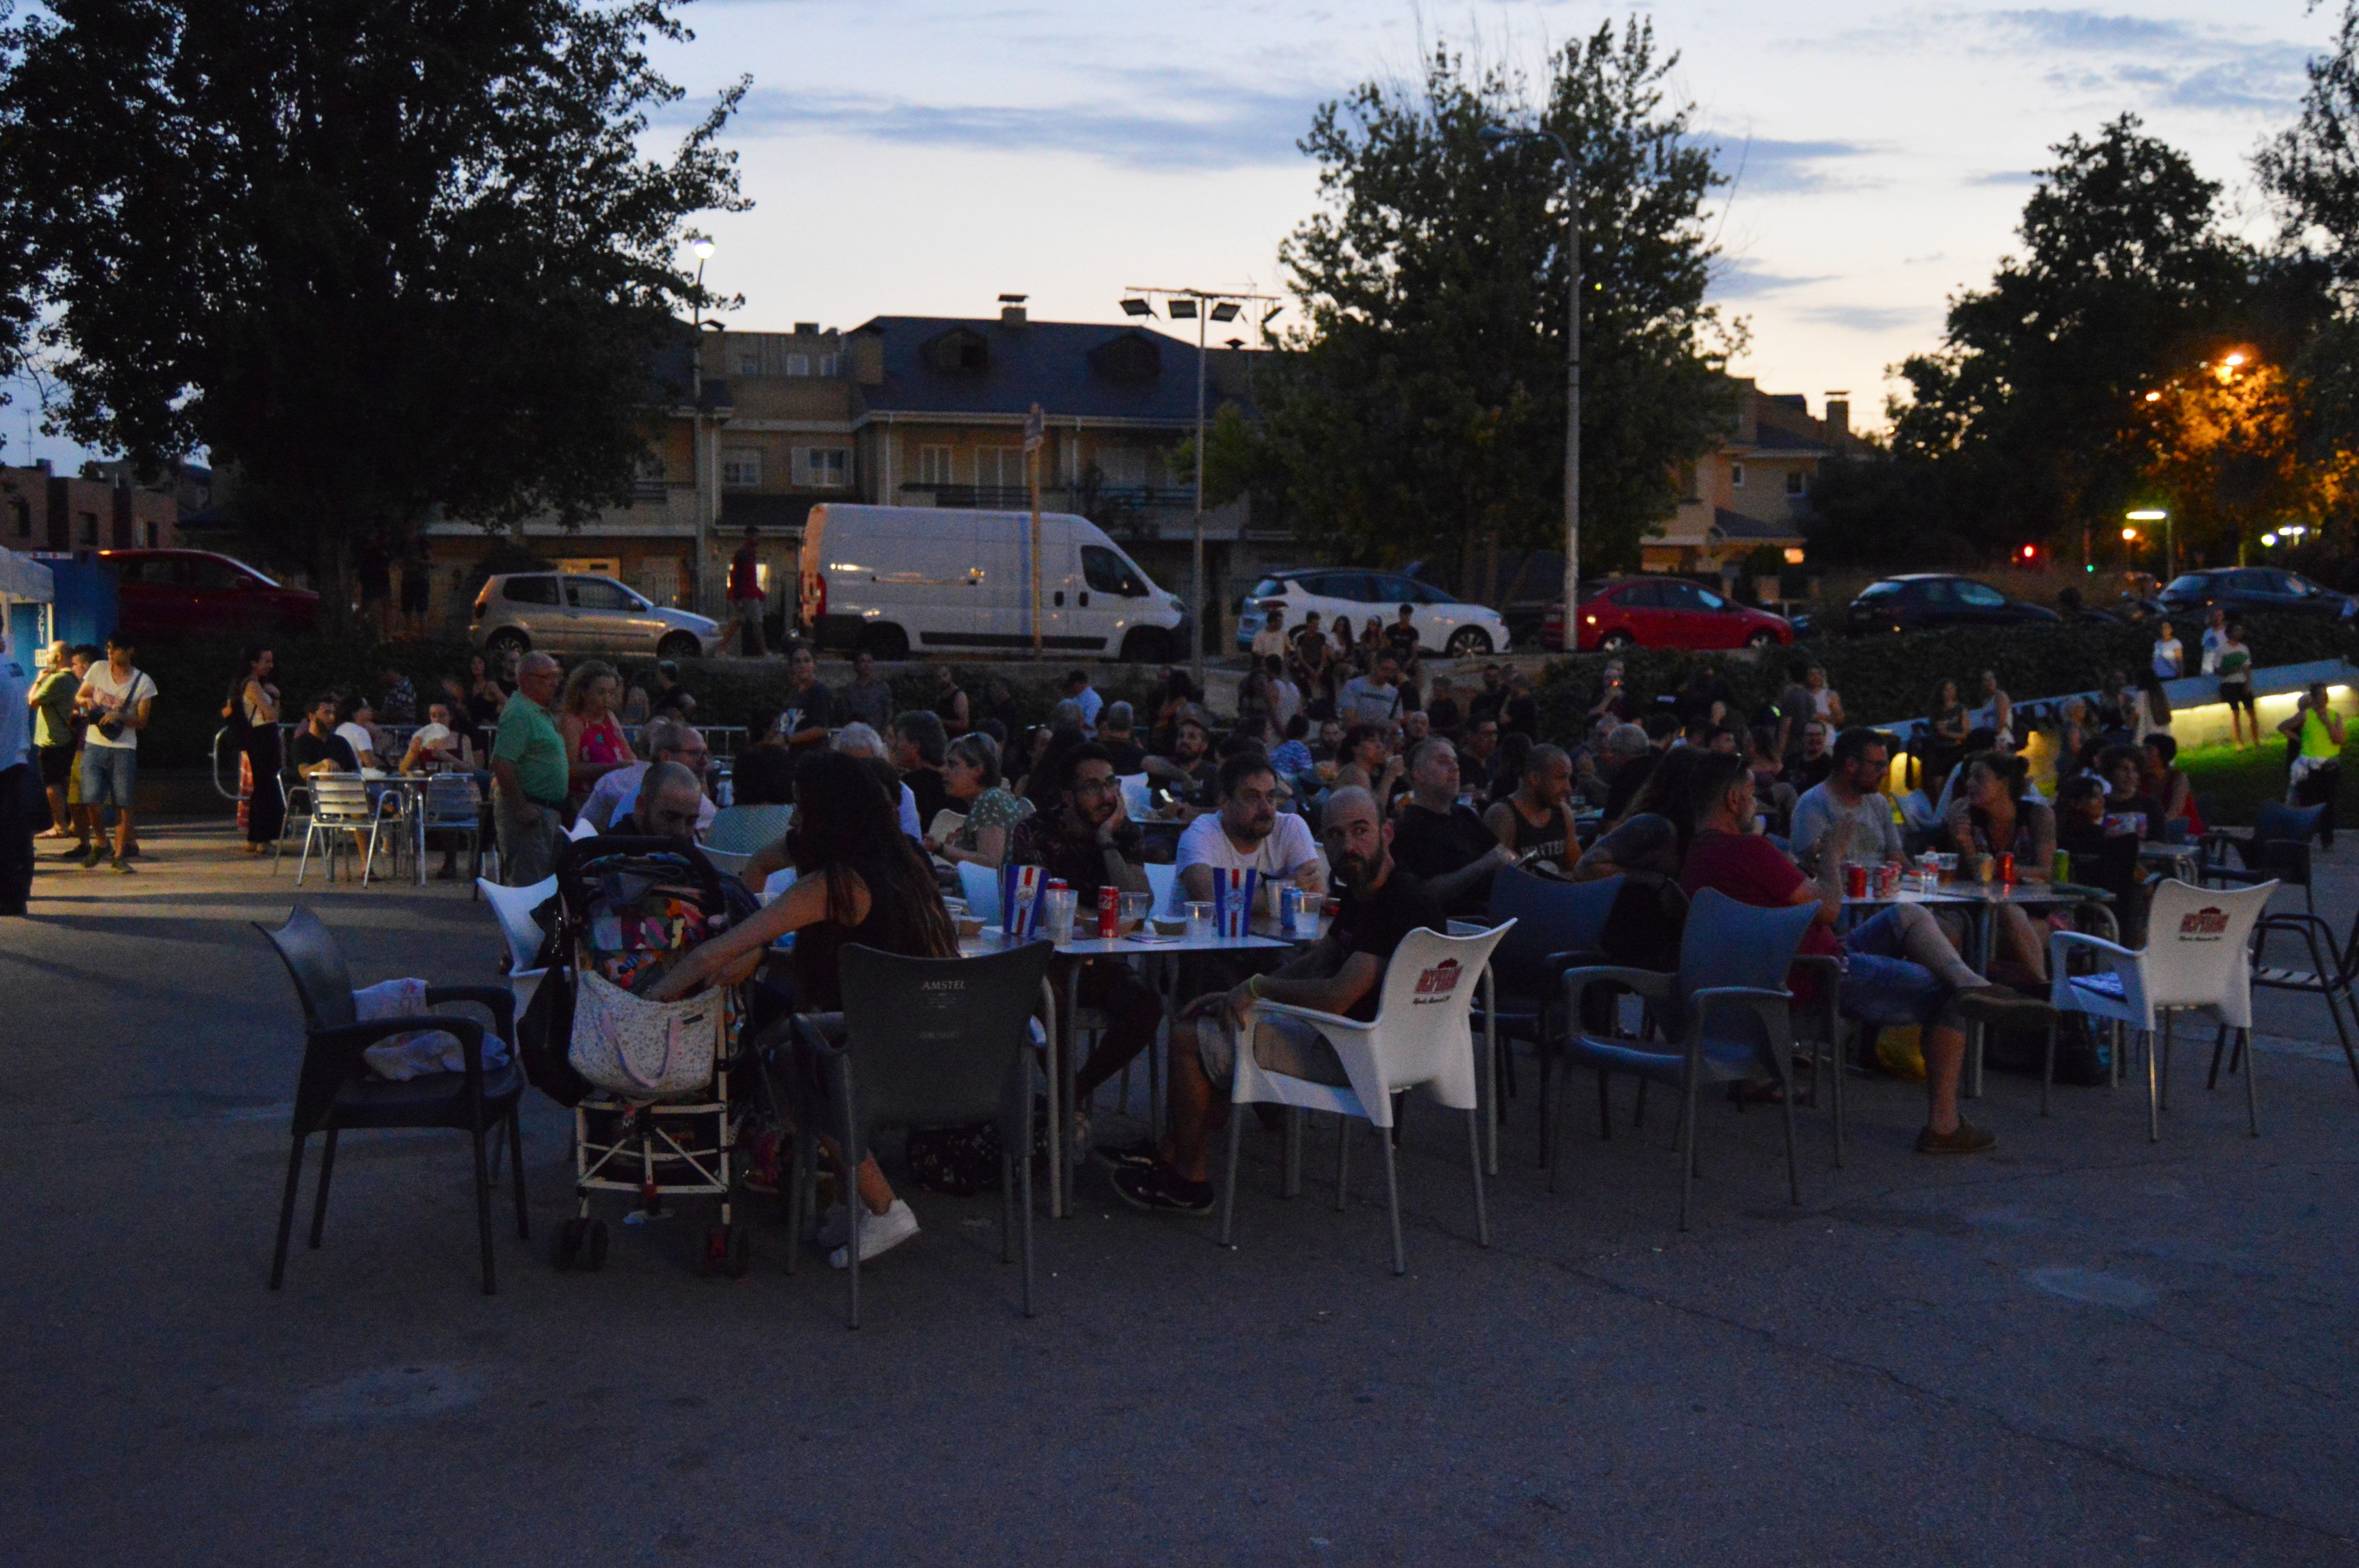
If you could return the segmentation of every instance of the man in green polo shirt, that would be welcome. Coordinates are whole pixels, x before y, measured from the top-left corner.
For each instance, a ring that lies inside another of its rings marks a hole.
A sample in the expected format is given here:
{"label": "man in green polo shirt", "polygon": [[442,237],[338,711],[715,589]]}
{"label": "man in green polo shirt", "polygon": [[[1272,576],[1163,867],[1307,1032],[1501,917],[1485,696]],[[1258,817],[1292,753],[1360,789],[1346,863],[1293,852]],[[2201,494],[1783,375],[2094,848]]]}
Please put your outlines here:
{"label": "man in green polo shirt", "polygon": [[501,857],[501,878],[505,885],[524,887],[550,876],[569,779],[564,743],[549,713],[559,693],[561,672],[558,660],[546,653],[525,654],[516,666],[517,691],[503,710],[492,755],[495,819]]}

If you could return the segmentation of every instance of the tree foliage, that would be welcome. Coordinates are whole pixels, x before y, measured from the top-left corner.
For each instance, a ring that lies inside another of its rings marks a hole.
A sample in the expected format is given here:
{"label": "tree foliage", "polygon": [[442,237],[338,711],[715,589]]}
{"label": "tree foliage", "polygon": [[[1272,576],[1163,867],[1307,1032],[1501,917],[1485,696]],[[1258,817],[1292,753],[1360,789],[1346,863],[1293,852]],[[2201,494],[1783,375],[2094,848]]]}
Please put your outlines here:
{"label": "tree foliage", "polygon": [[63,398],[55,419],[64,432],[154,468],[200,448],[234,471],[251,531],[336,583],[354,539],[440,514],[494,525],[543,513],[569,521],[626,497],[647,444],[659,354],[679,351],[675,313],[696,287],[676,264],[683,223],[699,211],[740,208],[733,157],[716,143],[737,94],[726,94],[665,160],[638,152],[651,114],[682,96],[647,60],[647,41],[686,37],[665,0],[52,0],[5,33],[7,188],[38,195],[27,229]]}
{"label": "tree foliage", "polygon": [[1281,252],[1306,321],[1262,383],[1261,453],[1234,455],[1223,466],[1291,519],[1305,541],[1348,559],[1396,561],[1418,554],[1453,561],[1477,538],[1520,549],[1560,540],[1568,277],[1564,170],[1552,143],[1527,139],[1494,150],[1477,134],[1488,124],[1557,131],[1579,163],[1582,276],[1582,503],[1585,562],[1634,565],[1641,534],[1673,510],[1672,465],[1707,446],[1727,411],[1728,389],[1717,373],[1734,334],[1704,300],[1711,255],[1702,206],[1717,180],[1708,150],[1690,141],[1690,109],[1668,100],[1665,82],[1677,57],[1658,53],[1649,22],[1637,18],[1563,46],[1538,101],[1511,71],[1471,68],[1460,54],[1437,43],[1414,85],[1370,82],[1321,108],[1300,147],[1319,162],[1322,208],[1295,230]]}

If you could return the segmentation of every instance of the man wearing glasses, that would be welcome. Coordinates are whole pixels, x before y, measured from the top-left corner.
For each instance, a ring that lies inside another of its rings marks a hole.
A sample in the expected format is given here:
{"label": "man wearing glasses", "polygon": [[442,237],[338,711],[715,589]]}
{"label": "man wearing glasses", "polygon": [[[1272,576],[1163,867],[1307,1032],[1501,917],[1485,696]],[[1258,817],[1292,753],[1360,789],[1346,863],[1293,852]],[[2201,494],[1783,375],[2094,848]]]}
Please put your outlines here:
{"label": "man wearing glasses", "polygon": [[[627,823],[636,815],[643,785],[654,764],[676,763],[701,786],[711,758],[707,744],[698,730],[670,716],[651,719],[642,731],[642,748],[651,760],[626,765],[602,775],[583,808],[583,814],[603,833],[630,833]],[[701,841],[714,818],[714,805],[700,789],[700,802],[693,833]]]}

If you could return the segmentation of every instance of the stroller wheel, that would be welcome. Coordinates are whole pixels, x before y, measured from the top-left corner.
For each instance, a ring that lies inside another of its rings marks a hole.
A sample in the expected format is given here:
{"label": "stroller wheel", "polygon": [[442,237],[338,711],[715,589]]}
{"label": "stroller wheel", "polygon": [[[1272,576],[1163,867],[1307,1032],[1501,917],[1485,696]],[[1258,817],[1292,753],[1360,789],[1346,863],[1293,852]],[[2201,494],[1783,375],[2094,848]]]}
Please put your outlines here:
{"label": "stroller wheel", "polygon": [[750,1274],[752,1262],[750,1231],[748,1226],[741,1223],[727,1226],[723,1271],[729,1278],[742,1279]]}
{"label": "stroller wheel", "polygon": [[602,1219],[591,1219],[587,1224],[585,1265],[588,1270],[594,1272],[602,1270],[607,1258],[609,1245],[608,1226]]}
{"label": "stroller wheel", "polygon": [[567,1220],[560,1228],[557,1240],[554,1257],[555,1267],[560,1272],[570,1271],[574,1266],[581,1253],[588,1222],[579,1216]]}

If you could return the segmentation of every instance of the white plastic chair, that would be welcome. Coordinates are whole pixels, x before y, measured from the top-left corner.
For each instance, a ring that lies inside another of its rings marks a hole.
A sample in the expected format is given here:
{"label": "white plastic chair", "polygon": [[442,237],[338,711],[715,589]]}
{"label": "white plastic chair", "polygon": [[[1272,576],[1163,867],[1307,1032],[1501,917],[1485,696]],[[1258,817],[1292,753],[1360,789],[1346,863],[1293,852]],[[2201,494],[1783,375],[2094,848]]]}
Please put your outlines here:
{"label": "white plastic chair", "polygon": [[556,894],[558,879],[553,876],[527,887],[509,887],[479,877],[474,884],[481,897],[490,905],[507,946],[510,961],[508,979],[519,1017],[528,1006],[546,970],[534,966],[546,934],[533,919],[531,913]]}
{"label": "white plastic chair", "polygon": [[[2250,1048],[2251,980],[2248,953],[2251,933],[2278,884],[2273,881],[2245,889],[2203,888],[2172,878],[2153,890],[2147,948],[2136,951],[2078,931],[2050,934],[2051,1007],[2130,1026],[2147,1036],[2149,1141],[2159,1139],[2159,1112],[2166,1107],[2172,1015],[2181,1010],[2208,1013],[2224,1031],[2237,1029],[2247,1090],[2249,1132],[2259,1137],[2254,1051]],[[2051,1024],[2042,1073],[2040,1114],[2046,1116],[2055,1054],[2055,1026]],[[2094,974],[2068,975],[2066,959],[2076,951],[2094,955],[2098,967]]]}
{"label": "white plastic chair", "polygon": [[[1422,1084],[1440,1105],[1465,1113],[1478,1243],[1488,1247],[1474,1045],[1470,1022],[1476,985],[1495,946],[1515,924],[1511,921],[1479,934],[1454,938],[1421,929],[1404,936],[1384,974],[1376,1018],[1367,1022],[1266,1000],[1248,1009],[1240,1027],[1231,1098],[1233,1106],[1264,1102],[1366,1120],[1376,1129],[1384,1156],[1395,1274],[1406,1273],[1393,1141],[1393,1094]],[[1350,1083],[1347,1088],[1283,1075],[1262,1065],[1254,1053],[1255,1028],[1262,1015],[1308,1022],[1332,1047]],[[1232,1112],[1220,1240],[1230,1245],[1242,1116]],[[1346,1181],[1349,1120],[1339,1129],[1337,1206],[1342,1208]]]}
{"label": "white plastic chair", "polygon": [[739,878],[753,856],[749,854],[735,854],[712,848],[709,844],[701,847],[704,856],[724,878],[734,880]]}
{"label": "white plastic chair", "polygon": [[566,838],[577,842],[597,836],[600,829],[585,815],[578,815],[572,826],[566,830]]}

